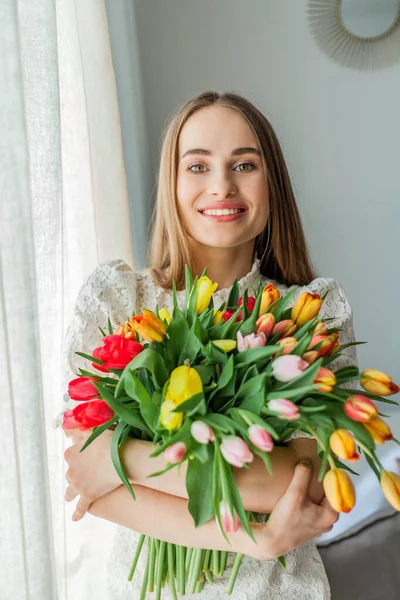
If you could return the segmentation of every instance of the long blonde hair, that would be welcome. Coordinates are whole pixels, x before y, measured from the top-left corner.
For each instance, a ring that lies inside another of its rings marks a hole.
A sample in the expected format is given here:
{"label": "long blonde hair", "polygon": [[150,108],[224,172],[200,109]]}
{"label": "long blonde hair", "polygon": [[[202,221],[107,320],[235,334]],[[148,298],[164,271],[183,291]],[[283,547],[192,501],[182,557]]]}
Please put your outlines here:
{"label": "long blonde hair", "polygon": [[305,285],[315,278],[300,217],[287,168],[279,142],[272,127],[266,118],[259,110],[243,97],[232,93],[219,94],[211,91],[202,94],[189,101],[172,116],[167,125],[163,140],[158,178],[158,189],[155,208],[152,219],[152,230],[149,248],[149,258],[150,270],[156,284],[170,290],[174,279],[178,289],[184,288],[185,264],[194,272],[193,261],[186,233],[179,219],[176,195],[178,162],[178,146],[180,133],[188,118],[200,109],[214,105],[228,108],[238,111],[246,120],[252,129],[260,147],[266,177],[268,181],[270,209],[268,222],[264,230],[256,237],[253,258],[260,258],[260,271],[262,275],[286,285]]}

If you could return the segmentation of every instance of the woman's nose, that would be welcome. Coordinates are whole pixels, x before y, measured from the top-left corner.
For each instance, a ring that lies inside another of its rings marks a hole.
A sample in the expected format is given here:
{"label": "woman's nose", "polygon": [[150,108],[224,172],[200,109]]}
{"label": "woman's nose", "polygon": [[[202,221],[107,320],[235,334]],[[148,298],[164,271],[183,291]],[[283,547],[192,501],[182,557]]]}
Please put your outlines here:
{"label": "woman's nose", "polygon": [[209,195],[220,198],[230,197],[236,195],[237,191],[237,187],[230,177],[222,175],[218,175],[210,182],[209,189]]}

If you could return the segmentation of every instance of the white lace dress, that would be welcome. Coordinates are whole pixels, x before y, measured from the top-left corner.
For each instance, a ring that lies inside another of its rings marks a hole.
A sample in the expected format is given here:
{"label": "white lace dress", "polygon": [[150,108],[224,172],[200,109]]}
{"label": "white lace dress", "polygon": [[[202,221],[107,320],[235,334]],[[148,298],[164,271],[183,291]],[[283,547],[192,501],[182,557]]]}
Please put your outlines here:
{"label": "white lace dress", "polygon": [[[114,326],[122,323],[142,307],[155,310],[156,305],[172,310],[172,294],[156,286],[148,270],[134,272],[124,261],[116,260],[99,265],[80,290],[74,311],[74,315],[68,330],[64,350],[65,367],[64,376],[66,382],[75,377],[79,367],[89,370],[88,362],[76,355],[75,350],[90,354],[100,343],[101,337],[99,326],[106,330],[108,316]],[[330,598],[329,586],[323,565],[315,545],[310,542],[289,553],[286,557],[287,569],[283,570],[277,560],[263,561],[247,557],[243,559],[231,600],[325,600]],[[139,598],[145,564],[145,551],[141,556],[132,583],[127,580],[139,534],[123,527],[117,527],[108,567],[108,596],[110,600],[135,600]],[[329,325],[344,328],[340,338],[341,344],[354,340],[351,308],[343,290],[337,282],[331,279],[317,278],[305,288],[301,288],[297,293],[306,290],[322,294],[328,289],[332,290],[324,302],[321,317],[336,318]],[[233,555],[229,554],[228,569],[224,578],[211,585],[206,584],[201,593],[193,595],[193,599],[221,600],[227,597],[225,591]],[[250,272],[239,281],[240,292],[251,285],[257,287],[259,275],[259,263],[256,259]],[[350,348],[337,367],[355,364],[356,358],[354,350]],[[215,308],[227,299],[228,289],[220,289],[214,295]],[[283,295],[288,292],[287,288],[274,282]],[[184,291],[178,293],[178,300],[183,301]],[[171,597],[165,588],[162,598]],[[148,594],[146,598],[153,598],[155,594]]]}

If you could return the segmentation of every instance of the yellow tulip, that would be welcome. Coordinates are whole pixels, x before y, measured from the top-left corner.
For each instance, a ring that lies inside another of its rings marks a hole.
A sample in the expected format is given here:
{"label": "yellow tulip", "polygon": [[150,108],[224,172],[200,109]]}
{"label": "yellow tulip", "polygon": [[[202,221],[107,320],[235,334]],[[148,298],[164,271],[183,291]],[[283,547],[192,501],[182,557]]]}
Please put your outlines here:
{"label": "yellow tulip", "polygon": [[176,405],[170,400],[167,399],[162,402],[160,410],[160,421],[163,426],[168,430],[177,429],[181,427],[183,418],[183,413],[173,412],[176,407]]}
{"label": "yellow tulip", "polygon": [[168,310],[164,308],[161,308],[159,311],[159,318],[167,322],[167,324],[169,324],[171,320],[171,316]]}
{"label": "yellow tulip", "polygon": [[223,319],[223,317],[224,311],[214,310],[213,323],[215,325],[217,325],[221,323]]}
{"label": "yellow tulip", "polygon": [[360,457],[356,449],[356,444],[353,436],[347,429],[340,428],[333,433],[330,437],[330,447],[332,451],[336,456],[342,460],[353,461],[357,461]]}
{"label": "yellow tulip", "polygon": [[280,293],[274,285],[270,283],[265,286],[262,292],[262,298],[259,312],[259,316],[263,315],[274,302],[280,298]]}
{"label": "yellow tulip", "polygon": [[311,320],[318,315],[320,309],[322,304],[322,301],[319,294],[312,294],[308,292],[303,292],[299,297],[295,303],[292,309],[291,315],[291,319],[300,326]]}
{"label": "yellow tulip", "polygon": [[219,348],[225,351],[225,352],[229,352],[235,348],[236,348],[237,344],[238,343],[234,340],[227,339],[224,339],[220,340],[213,340],[212,343]]}
{"label": "yellow tulip", "polygon": [[154,312],[144,309],[143,311],[143,315],[137,315],[133,317],[130,322],[132,329],[136,331],[141,337],[147,341],[161,342],[166,334],[166,327],[164,322],[156,316]]}
{"label": "yellow tulip", "polygon": [[324,367],[320,367],[314,380],[313,383],[318,385],[317,390],[321,392],[331,392],[336,383],[336,377],[333,372],[328,369]]}
{"label": "yellow tulip", "polygon": [[387,423],[381,418],[378,416],[372,418],[368,421],[363,423],[364,426],[370,434],[376,444],[383,445],[386,441],[390,441],[393,437],[391,430]]}
{"label": "yellow tulip", "polygon": [[379,396],[389,396],[398,393],[400,389],[392,380],[390,376],[383,372],[375,369],[367,369],[362,372],[360,378],[360,384],[369,393]]}
{"label": "yellow tulip", "polygon": [[199,314],[203,312],[208,308],[212,295],[218,287],[218,283],[214,283],[206,276],[204,276],[199,278],[197,286],[196,300],[195,305],[195,312]]}
{"label": "yellow tulip", "polygon": [[170,400],[176,407],[196,394],[202,392],[203,388],[202,382],[199,373],[195,370],[197,369],[183,365],[176,368],[172,371],[166,395],[166,400]]}
{"label": "yellow tulip", "polygon": [[381,477],[380,483],[384,494],[388,502],[398,511],[400,511],[400,477],[396,473],[390,472],[384,472]]}
{"label": "yellow tulip", "polygon": [[350,478],[346,472],[342,470],[334,468],[327,472],[323,481],[323,486],[325,494],[332,508],[338,512],[342,512],[347,513],[351,511],[355,504],[355,488]]}

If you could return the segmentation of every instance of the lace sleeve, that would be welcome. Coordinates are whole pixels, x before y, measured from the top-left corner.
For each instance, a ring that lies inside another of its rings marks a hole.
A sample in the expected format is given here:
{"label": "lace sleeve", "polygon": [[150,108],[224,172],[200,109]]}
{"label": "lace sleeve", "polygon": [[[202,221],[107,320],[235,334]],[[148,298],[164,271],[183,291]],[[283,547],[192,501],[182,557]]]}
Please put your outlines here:
{"label": "lace sleeve", "polygon": [[114,327],[128,319],[136,309],[136,274],[123,260],[115,260],[99,264],[80,290],[74,307],[72,319],[68,327],[63,346],[63,389],[67,389],[68,382],[76,376],[79,368],[94,372],[96,372],[89,361],[77,355],[77,351],[89,354],[99,345],[103,336],[99,328],[100,327],[107,332],[108,317]]}

